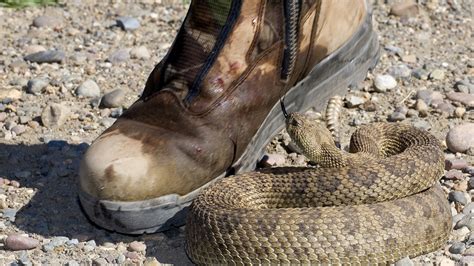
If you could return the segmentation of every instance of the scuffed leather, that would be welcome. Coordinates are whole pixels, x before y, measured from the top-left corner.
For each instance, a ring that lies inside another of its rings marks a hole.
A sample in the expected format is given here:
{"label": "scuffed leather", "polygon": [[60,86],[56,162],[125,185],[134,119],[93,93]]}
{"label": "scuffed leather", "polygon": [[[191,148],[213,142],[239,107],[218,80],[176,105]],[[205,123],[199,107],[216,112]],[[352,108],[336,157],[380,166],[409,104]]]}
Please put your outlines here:
{"label": "scuffed leather", "polygon": [[[362,23],[367,11],[364,0],[321,0],[305,1],[300,23],[299,51],[296,66],[288,83],[280,81],[280,74],[284,44],[283,40],[270,40],[273,44],[256,55],[254,51],[260,36],[260,30],[264,29],[265,1],[244,0],[240,16],[218,57],[201,86],[199,95],[189,103],[184,102],[182,94],[166,88],[138,100],[108,129],[95,141],[87,152],[81,165],[80,178],[81,187],[84,191],[101,199],[127,201],[144,200],[174,193],[184,195],[198,188],[228,170],[243,152],[272,107],[285,92],[305,76],[312,67],[347,41]],[[159,81],[160,63],[150,75],[144,91],[152,91]]]}

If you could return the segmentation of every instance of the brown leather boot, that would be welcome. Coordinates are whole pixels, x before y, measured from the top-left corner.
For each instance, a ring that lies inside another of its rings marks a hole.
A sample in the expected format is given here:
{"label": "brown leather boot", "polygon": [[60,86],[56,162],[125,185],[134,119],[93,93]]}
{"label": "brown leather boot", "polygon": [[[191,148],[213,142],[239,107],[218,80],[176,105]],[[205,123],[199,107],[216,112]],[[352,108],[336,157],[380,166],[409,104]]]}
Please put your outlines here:
{"label": "brown leather boot", "polygon": [[183,224],[187,207],[201,190],[217,179],[230,174],[254,169],[266,145],[284,126],[284,118],[280,111],[278,101],[284,95],[288,110],[302,112],[314,106],[322,110],[330,96],[342,93],[365,78],[367,70],[375,65],[379,53],[377,38],[372,28],[371,17],[365,0],[290,0],[286,1],[270,0],[195,0],[169,53],[151,73],[142,96],[108,129],[91,145],[84,157],[80,171],[80,200],[89,218],[101,227],[119,232],[132,234],[165,230],[171,226]]}

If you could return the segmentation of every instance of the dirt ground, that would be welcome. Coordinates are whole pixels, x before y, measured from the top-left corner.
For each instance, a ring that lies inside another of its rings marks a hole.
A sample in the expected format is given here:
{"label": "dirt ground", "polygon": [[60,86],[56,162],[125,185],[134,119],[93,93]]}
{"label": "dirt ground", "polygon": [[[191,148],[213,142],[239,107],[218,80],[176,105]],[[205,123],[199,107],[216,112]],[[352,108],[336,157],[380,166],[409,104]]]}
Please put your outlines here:
{"label": "dirt ground", "polygon": [[[106,231],[92,225],[83,214],[77,201],[77,180],[80,158],[90,143],[118,117],[140,94],[149,73],[168,50],[187,10],[187,5],[179,1],[132,1],[105,2],[74,0],[57,6],[16,9],[0,8],[0,135],[0,265],[39,264],[136,264],[155,265],[162,263],[181,265],[191,264],[185,253],[184,227],[158,234],[138,236],[128,236]],[[357,126],[376,121],[398,121],[428,130],[446,144],[447,133],[459,126],[474,123],[474,79],[472,2],[468,0],[436,0],[418,1],[415,9],[392,14],[399,1],[374,1],[374,19],[379,35],[382,53],[378,66],[363,83],[346,93],[340,119],[342,144],[347,147],[350,134]],[[447,175],[440,180],[452,205],[455,230],[446,246],[433,253],[400,262],[400,265],[423,264],[458,265],[465,264],[474,265],[474,221],[472,197],[474,193],[474,147],[467,151],[445,150],[447,161],[457,163],[457,167],[447,167]],[[267,148],[267,154],[275,165],[307,165],[307,160],[292,150],[286,132],[276,136]],[[51,49],[62,52],[54,55],[60,63],[36,63],[23,59],[30,54]],[[20,235],[24,245],[31,244],[33,249],[12,251],[7,247],[6,238]],[[122,16],[128,16],[140,22],[137,29],[128,31],[116,26],[116,19]],[[382,75],[390,76],[396,84],[385,89],[374,86],[374,80]],[[473,126],[461,129],[461,137],[473,144],[474,130]],[[98,104],[104,95],[110,95],[111,103],[106,107]],[[80,94],[77,89],[83,85],[84,89]]]}

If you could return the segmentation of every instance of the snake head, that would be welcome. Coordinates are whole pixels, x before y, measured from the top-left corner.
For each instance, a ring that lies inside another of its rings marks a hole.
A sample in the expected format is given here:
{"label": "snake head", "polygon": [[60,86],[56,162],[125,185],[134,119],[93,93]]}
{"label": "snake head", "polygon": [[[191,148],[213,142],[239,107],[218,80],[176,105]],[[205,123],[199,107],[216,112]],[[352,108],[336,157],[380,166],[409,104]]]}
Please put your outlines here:
{"label": "snake head", "polygon": [[324,124],[311,119],[304,115],[299,113],[289,113],[286,118],[286,129],[291,138],[300,149],[305,156],[312,160],[317,162],[319,157],[321,156],[322,150],[328,147],[335,147],[332,135],[331,134]]}

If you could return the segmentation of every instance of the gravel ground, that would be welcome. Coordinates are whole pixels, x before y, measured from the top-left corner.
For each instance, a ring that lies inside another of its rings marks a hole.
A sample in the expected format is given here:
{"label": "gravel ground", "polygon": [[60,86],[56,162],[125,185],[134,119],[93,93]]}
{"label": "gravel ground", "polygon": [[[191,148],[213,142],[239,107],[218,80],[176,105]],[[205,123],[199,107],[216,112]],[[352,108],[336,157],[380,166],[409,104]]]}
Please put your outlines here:
{"label": "gravel ground", "polygon": [[[125,0],[115,4],[92,1],[71,1],[56,7],[18,9],[0,9],[0,102],[0,264],[96,264],[125,263],[152,265],[167,263],[182,265],[191,264],[184,252],[184,227],[164,233],[134,237],[109,232],[91,225],[81,211],[77,199],[76,179],[80,157],[91,142],[128,106],[137,99],[152,68],[167,51],[186,11],[186,6],[179,1],[143,1],[129,5]],[[359,125],[377,121],[399,121],[429,130],[446,144],[446,175],[440,180],[452,205],[454,230],[449,242],[437,252],[401,261],[399,265],[423,264],[432,265],[474,264],[474,205],[471,201],[474,191],[474,72],[471,0],[418,1],[418,5],[403,5],[388,0],[375,2],[374,12],[383,51],[379,64],[363,83],[346,93],[340,119],[342,144],[347,145],[350,134]],[[267,148],[267,165],[307,165],[307,160],[295,152],[286,134],[282,132]],[[317,117],[322,106],[309,113]]]}

